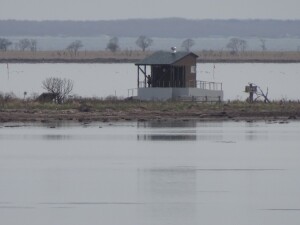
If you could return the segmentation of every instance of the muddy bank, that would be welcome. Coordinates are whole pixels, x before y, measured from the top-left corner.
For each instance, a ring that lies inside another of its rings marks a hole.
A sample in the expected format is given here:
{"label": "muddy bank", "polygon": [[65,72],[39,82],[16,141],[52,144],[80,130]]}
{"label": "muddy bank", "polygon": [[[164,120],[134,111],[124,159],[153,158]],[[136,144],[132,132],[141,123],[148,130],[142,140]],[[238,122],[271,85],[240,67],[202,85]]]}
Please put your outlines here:
{"label": "muddy bank", "polygon": [[238,101],[218,103],[204,103],[180,101],[145,101],[123,100],[111,100],[91,99],[73,99],[68,101],[63,104],[47,103],[38,102],[34,100],[26,101],[19,99],[6,100],[0,101],[0,123],[11,122],[33,122],[62,121],[77,121],[81,122],[96,121],[137,121],[160,120],[242,120],[246,121],[257,120],[295,120],[300,119],[300,102],[296,101],[286,101],[272,102],[268,104],[261,102],[250,104],[246,102]]}
{"label": "muddy bank", "polygon": [[17,122],[40,122],[45,123],[63,121],[86,122],[94,122],[99,121],[103,122],[118,121],[140,121],[163,120],[187,120],[210,121],[226,121],[230,120],[237,121],[244,121],[251,122],[259,120],[286,122],[290,120],[296,120],[300,119],[300,111],[297,112],[293,111],[289,112],[275,111],[259,111],[253,112],[229,110],[225,111],[221,110],[205,111],[177,112],[145,111],[143,112],[133,112],[135,111],[127,112],[123,111],[113,112],[100,112],[96,111],[90,112],[81,112],[77,110],[21,110],[0,110],[0,123]]}

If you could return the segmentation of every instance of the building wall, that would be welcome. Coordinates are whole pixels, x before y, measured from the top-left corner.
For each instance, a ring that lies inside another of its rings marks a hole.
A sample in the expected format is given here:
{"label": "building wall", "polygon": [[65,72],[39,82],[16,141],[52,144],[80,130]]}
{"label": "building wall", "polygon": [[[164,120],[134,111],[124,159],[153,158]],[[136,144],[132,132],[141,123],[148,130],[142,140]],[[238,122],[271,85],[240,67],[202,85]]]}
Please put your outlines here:
{"label": "building wall", "polygon": [[[185,57],[181,60],[175,63],[174,65],[183,66],[185,66],[185,73],[186,87],[195,87],[196,83],[196,64],[197,66],[196,60],[197,58],[191,54]],[[193,65],[195,69],[193,72],[191,69]]]}
{"label": "building wall", "polygon": [[143,100],[149,100],[147,101],[155,100],[164,101],[170,99],[172,99],[172,88],[138,88],[138,99]]}
{"label": "building wall", "polygon": [[156,100],[163,101],[173,99],[178,99],[187,97],[194,98],[199,101],[219,101],[219,100],[223,101],[223,91],[207,90],[196,88],[139,88],[138,91],[138,99],[143,100]]}
{"label": "building wall", "polygon": [[179,97],[180,96],[189,96],[189,88],[173,88],[172,93],[172,98],[175,99]]}

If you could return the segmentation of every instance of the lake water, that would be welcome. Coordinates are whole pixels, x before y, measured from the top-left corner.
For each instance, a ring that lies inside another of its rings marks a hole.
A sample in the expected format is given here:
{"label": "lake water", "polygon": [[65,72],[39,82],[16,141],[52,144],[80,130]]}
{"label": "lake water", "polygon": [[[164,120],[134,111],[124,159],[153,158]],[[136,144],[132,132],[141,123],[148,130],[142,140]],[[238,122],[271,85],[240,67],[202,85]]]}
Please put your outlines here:
{"label": "lake water", "polygon": [[156,122],[101,123],[81,124],[25,124],[21,127],[17,127],[13,124],[0,124],[0,213],[1,223],[7,225],[51,225],[55,224],[72,225],[100,224],[111,225],[130,225],[134,224],[145,225],[196,225],[200,224],[223,225],[237,224],[242,225],[262,224],[266,225],[299,224],[300,218],[300,149],[300,122],[283,123],[261,122],[248,123],[244,122]]}
{"label": "lake water", "polygon": [[[72,79],[74,82],[73,94],[85,97],[106,97],[110,95],[121,97],[128,97],[128,89],[136,88],[137,78],[137,68],[132,64],[9,64],[9,74],[6,64],[0,64],[0,92],[14,92],[17,96],[22,97],[24,92],[28,92],[28,97],[34,93],[43,93],[42,85],[42,81],[49,77],[58,77]],[[294,100],[300,99],[299,95],[300,73],[300,64],[264,64],[246,63],[242,64],[198,64],[197,69],[197,80],[223,82],[224,96],[224,100],[236,100],[234,99],[244,100],[247,98],[247,94],[243,92],[246,85],[250,82],[255,83],[261,87],[265,93],[269,88],[269,93],[268,97],[272,100],[279,100],[283,99]]]}

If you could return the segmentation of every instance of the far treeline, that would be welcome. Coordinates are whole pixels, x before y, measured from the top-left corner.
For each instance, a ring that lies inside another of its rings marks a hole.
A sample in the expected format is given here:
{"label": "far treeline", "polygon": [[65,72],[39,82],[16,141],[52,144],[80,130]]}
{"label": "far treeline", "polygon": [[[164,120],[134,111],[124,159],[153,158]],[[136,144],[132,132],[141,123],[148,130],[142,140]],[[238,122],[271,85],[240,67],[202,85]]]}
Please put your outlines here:
{"label": "far treeline", "polygon": [[[10,40],[8,38],[4,38],[0,37],[0,52],[6,52],[10,50],[23,52],[27,51],[36,52],[37,50],[37,44],[38,44],[37,40],[25,38],[18,41],[14,43]],[[84,46],[81,40],[76,40],[67,45],[65,49],[60,49],[62,50],[64,55],[68,54],[71,56],[76,56],[79,54],[79,50],[84,47]],[[136,40],[136,44],[144,53],[147,48],[151,46],[153,42],[153,40],[147,36],[141,35]],[[110,38],[106,46],[106,50],[108,50],[114,53],[120,50],[121,50],[118,37],[113,37],[111,38]],[[195,44],[193,40],[191,39],[185,39],[187,40],[183,41],[182,45],[187,51]]]}
{"label": "far treeline", "polygon": [[53,36],[92,37],[102,35],[107,35],[113,37],[136,37],[142,34],[149,37],[174,38],[181,38],[194,37],[192,38],[217,36],[226,37],[251,37],[272,38],[295,37],[300,37],[300,20],[237,20],[233,19],[229,20],[192,20],[177,18],[167,18],[165,19],[137,19],[102,21],[28,21],[6,20],[0,20],[0,36]]}
{"label": "far treeline", "polygon": [[[0,52],[6,52],[10,50],[23,52],[29,50],[32,52],[36,52],[38,43],[37,40],[33,39],[24,38],[14,43],[10,39],[0,36]],[[229,51],[231,55],[235,55],[242,52],[243,54],[247,50],[248,46],[247,41],[236,37],[232,37],[229,41],[225,47],[224,45],[225,51]],[[77,56],[79,52],[84,46],[81,40],[75,40],[70,43],[64,48],[59,50],[64,51],[64,55],[68,54],[71,56]],[[139,35],[135,42],[136,46],[144,52],[153,44],[153,39],[149,37],[144,35]],[[113,36],[107,42],[105,50],[111,51],[111,52],[115,53],[122,50],[122,48],[119,43],[119,37]],[[192,47],[195,45],[195,41],[191,38],[187,38],[182,41],[181,45],[181,49],[187,52],[190,52]],[[265,52],[267,51],[266,40],[260,37],[260,46],[262,51]],[[300,46],[298,46],[297,51],[298,53],[300,50]],[[127,49],[124,51],[132,51]],[[131,53],[128,54],[131,55]]]}

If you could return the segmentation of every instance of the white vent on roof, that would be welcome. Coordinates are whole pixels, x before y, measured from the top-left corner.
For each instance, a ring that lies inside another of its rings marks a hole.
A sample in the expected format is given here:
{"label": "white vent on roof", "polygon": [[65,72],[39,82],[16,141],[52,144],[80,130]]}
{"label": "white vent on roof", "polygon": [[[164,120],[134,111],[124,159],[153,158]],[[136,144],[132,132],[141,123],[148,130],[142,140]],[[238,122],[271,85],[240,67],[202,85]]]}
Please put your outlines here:
{"label": "white vent on roof", "polygon": [[176,52],[176,47],[171,47],[172,53],[175,54]]}

